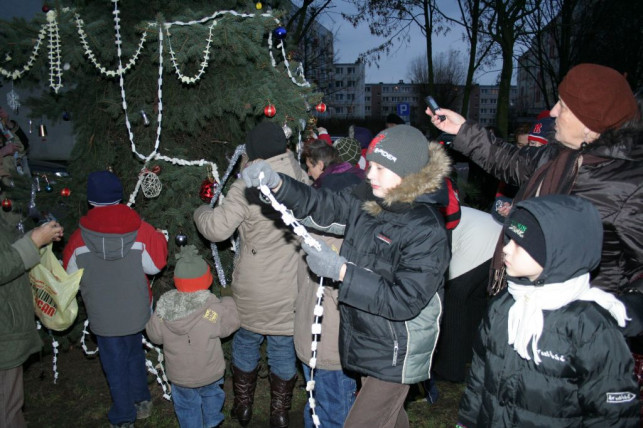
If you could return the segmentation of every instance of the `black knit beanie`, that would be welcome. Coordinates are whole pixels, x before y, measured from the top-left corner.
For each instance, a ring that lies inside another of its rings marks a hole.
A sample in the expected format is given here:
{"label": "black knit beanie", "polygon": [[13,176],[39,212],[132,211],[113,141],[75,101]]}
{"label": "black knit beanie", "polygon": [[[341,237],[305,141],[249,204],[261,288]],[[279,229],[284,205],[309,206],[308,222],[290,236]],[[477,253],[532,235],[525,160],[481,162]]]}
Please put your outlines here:
{"label": "black knit beanie", "polygon": [[380,132],[371,142],[367,150],[366,159],[370,162],[375,162],[394,172],[402,178],[414,173],[418,173],[429,161],[429,143],[420,130],[408,125],[398,125]]}
{"label": "black knit beanie", "polygon": [[246,134],[246,151],[249,161],[257,159],[267,159],[286,152],[287,142],[285,134],[282,128],[274,122],[262,122]]}
{"label": "black knit beanie", "polygon": [[529,211],[521,208],[515,208],[508,216],[506,220],[504,233],[508,239],[512,239],[530,255],[541,267],[545,267],[546,257],[546,247],[545,238],[539,222]]}

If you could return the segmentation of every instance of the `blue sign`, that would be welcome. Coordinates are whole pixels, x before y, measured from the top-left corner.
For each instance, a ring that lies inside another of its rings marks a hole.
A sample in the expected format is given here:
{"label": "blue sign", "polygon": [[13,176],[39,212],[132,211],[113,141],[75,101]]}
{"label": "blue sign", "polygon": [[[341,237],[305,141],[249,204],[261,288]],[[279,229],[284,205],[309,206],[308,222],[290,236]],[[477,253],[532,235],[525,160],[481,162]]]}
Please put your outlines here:
{"label": "blue sign", "polygon": [[411,111],[409,103],[398,103],[397,106],[397,112],[398,116],[400,116],[404,118],[408,118],[410,115],[410,111]]}

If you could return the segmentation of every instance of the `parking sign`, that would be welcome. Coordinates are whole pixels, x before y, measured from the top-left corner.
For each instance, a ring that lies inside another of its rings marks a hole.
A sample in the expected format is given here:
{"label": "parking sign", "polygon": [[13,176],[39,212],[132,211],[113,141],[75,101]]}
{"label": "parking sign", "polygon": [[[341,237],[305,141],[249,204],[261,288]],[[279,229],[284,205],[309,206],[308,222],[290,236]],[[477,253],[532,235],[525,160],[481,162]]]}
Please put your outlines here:
{"label": "parking sign", "polygon": [[397,112],[398,116],[402,117],[407,122],[409,121],[410,113],[410,104],[408,103],[398,103],[396,107],[397,107]]}

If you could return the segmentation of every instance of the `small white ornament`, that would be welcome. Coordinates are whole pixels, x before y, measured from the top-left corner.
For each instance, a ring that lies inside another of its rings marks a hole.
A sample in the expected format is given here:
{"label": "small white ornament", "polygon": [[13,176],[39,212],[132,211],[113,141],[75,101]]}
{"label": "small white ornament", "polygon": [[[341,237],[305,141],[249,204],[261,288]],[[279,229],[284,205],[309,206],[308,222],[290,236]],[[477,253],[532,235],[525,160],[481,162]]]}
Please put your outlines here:
{"label": "small white ornament", "polygon": [[145,171],[143,175],[141,186],[144,196],[148,198],[154,198],[159,196],[162,188],[162,184],[158,176],[154,173],[150,171]]}
{"label": "small white ornament", "polygon": [[15,112],[17,112],[21,104],[19,99],[19,95],[12,89],[11,91],[7,93],[7,105]]}
{"label": "small white ornament", "polygon": [[66,71],[70,70],[70,65],[67,61],[65,64],[64,62],[63,69],[64,70]]}
{"label": "small white ornament", "polygon": [[283,125],[283,130],[286,137],[288,140],[292,135],[292,129],[286,124]]}

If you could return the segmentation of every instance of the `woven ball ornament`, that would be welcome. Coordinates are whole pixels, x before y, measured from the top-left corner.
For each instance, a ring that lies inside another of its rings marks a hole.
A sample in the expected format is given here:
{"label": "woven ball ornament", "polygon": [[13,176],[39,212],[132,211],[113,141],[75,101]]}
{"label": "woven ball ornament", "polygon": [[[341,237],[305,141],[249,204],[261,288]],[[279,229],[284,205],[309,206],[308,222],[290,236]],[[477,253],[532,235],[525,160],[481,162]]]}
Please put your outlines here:
{"label": "woven ball ornament", "polygon": [[264,112],[265,116],[271,118],[275,116],[276,114],[276,109],[274,105],[270,104],[269,104],[264,108]]}
{"label": "woven ball ornament", "polygon": [[158,197],[162,189],[162,185],[159,178],[154,172],[150,171],[143,172],[143,177],[141,181],[141,188],[145,197],[150,198]]}
{"label": "woven ball ornament", "polygon": [[317,104],[315,108],[317,112],[322,113],[324,113],[327,109],[327,107],[325,103],[321,102],[318,104]]}

